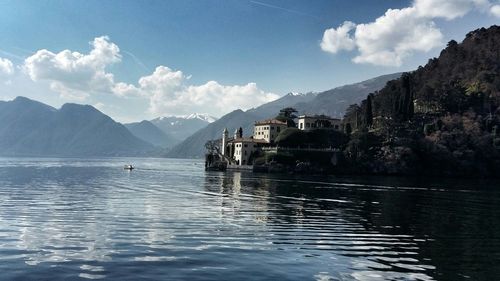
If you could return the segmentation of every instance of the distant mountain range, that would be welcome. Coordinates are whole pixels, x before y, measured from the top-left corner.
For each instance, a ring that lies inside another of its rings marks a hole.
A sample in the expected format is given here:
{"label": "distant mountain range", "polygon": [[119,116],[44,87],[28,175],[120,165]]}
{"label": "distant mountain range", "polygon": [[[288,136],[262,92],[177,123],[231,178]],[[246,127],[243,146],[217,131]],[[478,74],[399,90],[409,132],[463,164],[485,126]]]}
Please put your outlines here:
{"label": "distant mountain range", "polygon": [[181,158],[193,158],[202,157],[204,153],[204,145],[207,140],[220,138],[224,127],[232,133],[241,126],[246,136],[251,135],[254,121],[274,117],[284,107],[294,107],[302,114],[324,114],[340,117],[347,105],[360,102],[367,94],[379,90],[390,80],[398,78],[400,73],[382,76],[359,83],[344,86],[320,93],[290,93],[276,100],[246,111],[236,110],[218,119],[204,114],[194,114],[183,116],[160,117],[149,121],[144,121],[122,125],[89,105],[67,104],[58,109],[24,97],[18,97],[11,101],[0,101],[0,155],[5,156],[163,156]]}
{"label": "distant mountain range", "polygon": [[59,110],[45,104],[22,97],[18,97],[12,101],[0,102],[0,155],[5,156],[119,156],[152,155],[159,152],[154,146],[132,135],[126,127],[114,121],[106,115],[89,105],[65,104]]}
{"label": "distant mountain range", "polygon": [[403,73],[395,73],[391,74],[385,75],[357,83],[346,85],[322,92],[317,94],[314,99],[310,101],[300,102],[292,106],[297,109],[300,114],[324,114],[330,116],[339,118],[343,117],[345,111],[349,105],[358,103],[369,94],[381,89],[388,83],[386,82],[399,78]]}
{"label": "distant mountain range", "polygon": [[208,115],[200,114],[192,114],[185,116],[173,116],[161,117],[151,120],[151,122],[166,134],[177,140],[177,142],[181,142],[194,133],[200,129],[217,120],[217,118]]}
{"label": "distant mountain range", "polygon": [[261,116],[238,109],[230,113],[225,115],[218,120],[201,129],[176,146],[166,154],[167,157],[180,158],[198,158],[204,155],[205,148],[204,146],[207,140],[221,138],[224,128],[227,128],[230,132],[234,132],[238,128],[242,126],[246,136],[248,135],[251,128],[252,128],[255,121],[261,119]]}
{"label": "distant mountain range", "polygon": [[194,114],[182,116],[171,116],[161,117],[148,121],[147,119],[140,122],[124,124],[131,132],[135,136],[156,146],[166,149],[170,149],[175,145],[183,141],[188,137],[200,129],[217,120],[217,118],[203,114],[194,113]]}
{"label": "distant mountain range", "polygon": [[242,126],[244,135],[248,136],[252,134],[253,126],[255,121],[262,119],[272,118],[278,114],[280,109],[287,107],[293,107],[297,109],[300,114],[324,114],[336,117],[341,117],[348,105],[358,103],[370,93],[377,91],[384,87],[388,81],[399,78],[402,73],[395,73],[381,76],[358,83],[342,86],[334,89],[319,93],[310,93],[304,94],[290,93],[276,100],[246,111],[236,110],[222,117],[218,120],[201,129],[170,150],[166,155],[167,157],[180,158],[197,158],[203,156],[205,150],[204,145],[208,140],[221,138],[223,129],[227,128],[231,134],[238,128]]}
{"label": "distant mountain range", "polygon": [[167,134],[160,129],[151,122],[146,120],[140,122],[124,124],[125,127],[135,136],[147,142],[159,147],[167,149],[171,147],[180,141]]}

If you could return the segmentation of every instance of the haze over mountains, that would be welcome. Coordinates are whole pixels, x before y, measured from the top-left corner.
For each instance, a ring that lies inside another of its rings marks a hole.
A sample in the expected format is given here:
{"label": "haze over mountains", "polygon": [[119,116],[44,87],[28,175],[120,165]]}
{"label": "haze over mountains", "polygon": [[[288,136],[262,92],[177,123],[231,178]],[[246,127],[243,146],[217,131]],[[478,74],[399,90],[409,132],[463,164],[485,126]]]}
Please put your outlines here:
{"label": "haze over mountains", "polygon": [[151,155],[156,151],[154,146],[132,135],[126,127],[114,121],[106,115],[89,105],[65,104],[59,110],[45,104],[22,97],[17,98],[7,102],[0,102],[0,155],[5,156],[120,156]]}
{"label": "haze over mountains", "polygon": [[246,111],[236,110],[218,119],[202,114],[174,117],[163,117],[122,125],[89,105],[65,104],[59,109],[22,97],[6,102],[0,102],[0,155],[5,156],[163,156],[181,158],[191,158],[202,157],[204,153],[204,145],[207,140],[220,138],[222,130],[226,128],[232,132],[242,126],[245,135],[251,135],[255,121],[274,117],[284,107],[296,107],[300,114],[325,114],[337,117],[341,117],[346,107],[351,104],[360,102],[367,94],[380,89],[390,80],[397,78],[402,74],[386,75],[358,83],[339,87],[325,92],[304,94],[290,93],[276,100]]}
{"label": "haze over mountains", "polygon": [[124,124],[125,127],[135,136],[139,138],[156,146],[163,148],[170,148],[178,142],[178,140],[172,137],[161,130],[151,122],[146,120],[142,120],[144,121],[139,122]]}
{"label": "haze over mountains", "polygon": [[169,151],[165,156],[176,158],[195,158],[204,156],[204,145],[208,140],[220,138],[224,128],[227,128],[231,134],[239,127],[243,128],[244,135],[248,136],[253,133],[253,125],[255,121],[275,117],[283,107],[293,107],[297,109],[300,114],[324,114],[336,117],[341,117],[348,105],[360,102],[368,94],[376,91],[385,86],[388,81],[399,78],[402,73],[395,73],[381,76],[358,83],[342,86],[334,89],[319,93],[297,94],[290,93],[277,100],[262,105],[256,108],[245,111],[240,110],[236,110],[224,116],[195,133]]}
{"label": "haze over mountains", "polygon": [[190,115],[184,116],[173,116],[161,117],[151,120],[152,123],[165,133],[180,142],[184,140],[195,132],[213,122],[217,120],[217,118],[208,115],[195,113]]}
{"label": "haze over mountains", "polygon": [[195,132],[213,122],[217,119],[211,116],[196,113],[185,116],[176,116],[160,117],[150,121],[146,120],[139,122],[124,124],[131,132],[135,136],[154,145],[165,149],[169,149],[184,140]]}

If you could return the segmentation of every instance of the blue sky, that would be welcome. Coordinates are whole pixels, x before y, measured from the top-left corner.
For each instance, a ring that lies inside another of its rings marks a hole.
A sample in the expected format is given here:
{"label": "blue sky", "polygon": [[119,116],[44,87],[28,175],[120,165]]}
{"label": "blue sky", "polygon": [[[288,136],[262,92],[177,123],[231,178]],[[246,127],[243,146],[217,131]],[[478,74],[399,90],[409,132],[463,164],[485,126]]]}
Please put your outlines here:
{"label": "blue sky", "polygon": [[[66,102],[75,102],[92,104],[119,121],[149,119],[162,115],[179,115],[194,112],[209,113],[218,117],[237,108],[247,109],[290,92],[319,91],[389,73],[412,70],[438,54],[447,41],[454,39],[460,42],[468,31],[500,22],[495,0],[477,0],[359,1],[321,0],[310,1],[246,0],[210,0],[184,1],[0,1],[0,54],[6,70],[0,78],[0,99],[7,100],[19,95],[27,96],[57,107]],[[56,56],[65,50],[80,53],[75,56]],[[396,9],[396,13],[385,14],[390,9]],[[13,67],[5,66],[7,59]]]}

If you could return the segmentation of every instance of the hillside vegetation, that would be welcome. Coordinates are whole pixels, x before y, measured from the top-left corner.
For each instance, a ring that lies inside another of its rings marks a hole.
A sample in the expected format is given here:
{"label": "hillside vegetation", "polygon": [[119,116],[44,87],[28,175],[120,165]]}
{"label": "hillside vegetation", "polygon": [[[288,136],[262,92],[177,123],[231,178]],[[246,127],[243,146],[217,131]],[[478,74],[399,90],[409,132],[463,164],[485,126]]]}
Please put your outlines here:
{"label": "hillside vegetation", "polygon": [[430,59],[426,65],[412,72],[403,74],[401,78],[389,82],[383,89],[372,93],[359,104],[351,105],[346,111],[346,133],[352,132],[349,142],[344,149],[344,163],[337,169],[347,172],[402,174],[418,174],[464,176],[497,176],[500,163],[500,26],[493,26],[487,29],[482,28],[469,33],[461,44],[451,40],[438,58]]}

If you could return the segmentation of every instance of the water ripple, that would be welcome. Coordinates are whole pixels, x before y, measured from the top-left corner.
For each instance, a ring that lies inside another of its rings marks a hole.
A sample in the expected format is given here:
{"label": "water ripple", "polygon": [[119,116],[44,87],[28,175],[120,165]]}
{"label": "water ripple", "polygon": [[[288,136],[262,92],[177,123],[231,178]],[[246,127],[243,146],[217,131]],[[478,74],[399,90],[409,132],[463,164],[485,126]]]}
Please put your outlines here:
{"label": "water ripple", "polygon": [[[45,275],[48,280],[83,279],[135,280],[181,279],[196,280],[391,280],[491,280],[500,273],[500,268],[486,265],[500,264],[500,232],[498,228],[500,193],[491,188],[477,189],[473,181],[469,186],[463,182],[456,188],[446,182],[414,183],[402,180],[365,178],[303,177],[239,173],[205,173],[199,161],[160,159],[56,159],[0,158],[0,279],[32,280]],[[133,162],[138,168],[131,172],[122,170],[122,164]]]}

